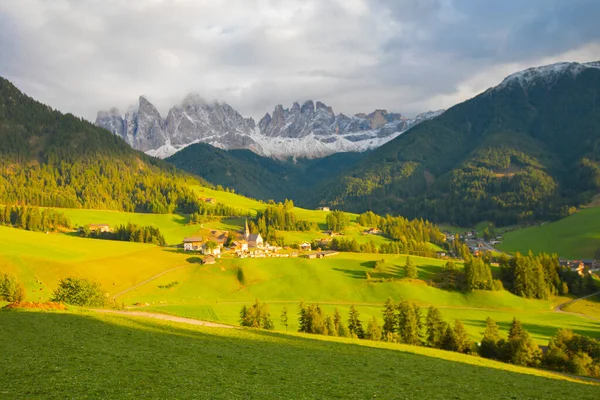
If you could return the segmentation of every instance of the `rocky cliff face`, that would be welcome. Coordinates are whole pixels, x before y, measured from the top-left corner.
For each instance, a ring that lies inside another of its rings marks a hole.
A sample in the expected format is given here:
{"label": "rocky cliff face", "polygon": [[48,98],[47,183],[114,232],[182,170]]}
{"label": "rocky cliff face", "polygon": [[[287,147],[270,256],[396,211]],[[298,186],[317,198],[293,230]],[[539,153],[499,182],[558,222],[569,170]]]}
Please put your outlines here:
{"label": "rocky cliff face", "polygon": [[252,118],[245,118],[228,104],[215,102],[207,103],[196,95],[188,95],[182,103],[170,109],[165,120],[145,97],[140,97],[138,107],[130,107],[123,117],[117,109],[99,112],[95,123],[121,137],[133,147],[159,157],[166,157],[191,144],[201,142],[225,149],[249,149],[261,155],[277,158],[296,157],[316,158],[338,152],[362,151],[380,146],[421,121],[439,115],[441,111],[423,114],[411,119],[404,117],[400,114],[377,110],[369,114],[360,114],[350,117],[343,114],[335,115],[332,108],[321,102],[307,101],[301,105],[295,102],[290,109],[284,109],[282,105],[277,105],[271,115],[267,113],[257,124]]}

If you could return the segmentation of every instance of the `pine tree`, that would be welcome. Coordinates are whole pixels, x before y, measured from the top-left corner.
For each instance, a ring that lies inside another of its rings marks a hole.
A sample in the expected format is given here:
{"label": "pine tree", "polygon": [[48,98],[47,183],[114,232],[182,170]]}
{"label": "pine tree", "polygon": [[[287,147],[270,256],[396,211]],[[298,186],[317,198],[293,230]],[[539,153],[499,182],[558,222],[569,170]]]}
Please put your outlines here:
{"label": "pine tree", "polygon": [[415,265],[411,259],[410,256],[408,256],[404,267],[405,275],[406,278],[413,279],[417,279],[418,277],[418,271]]}
{"label": "pine tree", "polygon": [[456,340],[457,347],[457,351],[463,353],[470,353],[472,346],[472,341],[470,340],[462,322],[458,319],[455,320],[454,332]]}
{"label": "pine tree", "polygon": [[377,320],[375,316],[373,316],[373,317],[369,322],[367,327],[366,338],[370,340],[376,341],[380,341],[382,337],[382,329],[379,325]]}
{"label": "pine tree", "polygon": [[501,339],[498,326],[489,316],[486,320],[486,330],[485,328],[483,339],[481,340],[481,344],[478,351],[480,355],[485,358],[496,359],[500,358],[498,343]]}
{"label": "pine tree", "polygon": [[355,336],[361,339],[365,338],[364,337],[364,331],[361,322],[359,318],[360,317],[359,313],[352,304],[349,311],[348,326],[348,330],[351,336]]}
{"label": "pine tree", "polygon": [[394,333],[396,326],[397,319],[395,307],[391,299],[392,298],[388,298],[385,303],[384,308],[382,311],[383,317],[383,325],[382,329],[383,335],[386,339],[390,335]]}
{"label": "pine tree", "polygon": [[446,324],[446,328],[443,340],[442,341],[441,348],[445,350],[452,351],[456,351],[458,350],[458,346],[457,341],[454,330],[449,324]]}
{"label": "pine tree", "polygon": [[414,345],[420,345],[420,315],[416,313],[416,309],[415,306],[407,301],[402,301],[398,306],[398,333],[403,343]]}
{"label": "pine tree", "polygon": [[523,327],[522,326],[521,322],[515,317],[514,317],[509,330],[508,340],[520,338],[526,335],[527,334]]}
{"label": "pine tree", "polygon": [[439,309],[432,306],[430,306],[427,313],[426,321],[426,325],[427,343],[429,347],[439,348],[445,333],[446,324],[443,319]]}

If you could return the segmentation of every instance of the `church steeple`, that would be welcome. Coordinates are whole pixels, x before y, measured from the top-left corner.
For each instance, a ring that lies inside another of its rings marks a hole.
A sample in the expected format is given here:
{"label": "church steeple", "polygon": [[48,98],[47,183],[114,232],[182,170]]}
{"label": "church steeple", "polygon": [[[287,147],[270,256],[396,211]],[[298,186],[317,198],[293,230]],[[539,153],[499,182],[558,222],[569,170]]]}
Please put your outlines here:
{"label": "church steeple", "polygon": [[250,233],[247,220],[246,218],[245,223],[245,240],[249,240],[248,239],[250,235]]}

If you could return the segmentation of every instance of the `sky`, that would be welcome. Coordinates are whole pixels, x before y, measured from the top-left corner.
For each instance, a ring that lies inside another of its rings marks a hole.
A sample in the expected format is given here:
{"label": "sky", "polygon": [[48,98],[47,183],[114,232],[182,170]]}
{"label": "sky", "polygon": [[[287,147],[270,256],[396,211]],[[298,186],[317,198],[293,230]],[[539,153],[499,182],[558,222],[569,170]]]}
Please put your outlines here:
{"label": "sky", "polygon": [[123,112],[143,94],[164,114],[189,93],[196,93],[207,101],[227,102],[243,115],[258,119],[279,104],[290,107],[294,101],[319,100],[348,115],[381,108],[411,116],[419,112],[449,107],[498,84],[505,76],[525,68],[561,61],[600,61],[599,0],[299,0],[0,0],[0,74],[32,97],[55,108],[94,121],[97,111],[117,107]]}

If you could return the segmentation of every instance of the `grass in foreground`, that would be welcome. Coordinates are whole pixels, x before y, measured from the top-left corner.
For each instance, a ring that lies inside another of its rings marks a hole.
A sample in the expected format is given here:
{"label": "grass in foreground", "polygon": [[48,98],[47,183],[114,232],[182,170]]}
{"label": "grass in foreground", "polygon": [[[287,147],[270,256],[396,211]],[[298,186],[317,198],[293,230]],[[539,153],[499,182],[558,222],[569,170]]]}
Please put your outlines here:
{"label": "grass in foreground", "polygon": [[460,398],[479,399],[562,399],[566,398],[597,399],[599,386],[568,380],[564,376],[542,371],[517,367],[474,357],[425,348],[350,340],[278,334],[248,330],[234,330],[194,327],[139,318],[99,315],[92,312],[48,312],[5,310],[0,312],[0,353],[6,362],[0,372],[0,397],[12,398],[137,398],[284,399],[343,398],[348,399],[383,398],[438,399]]}

